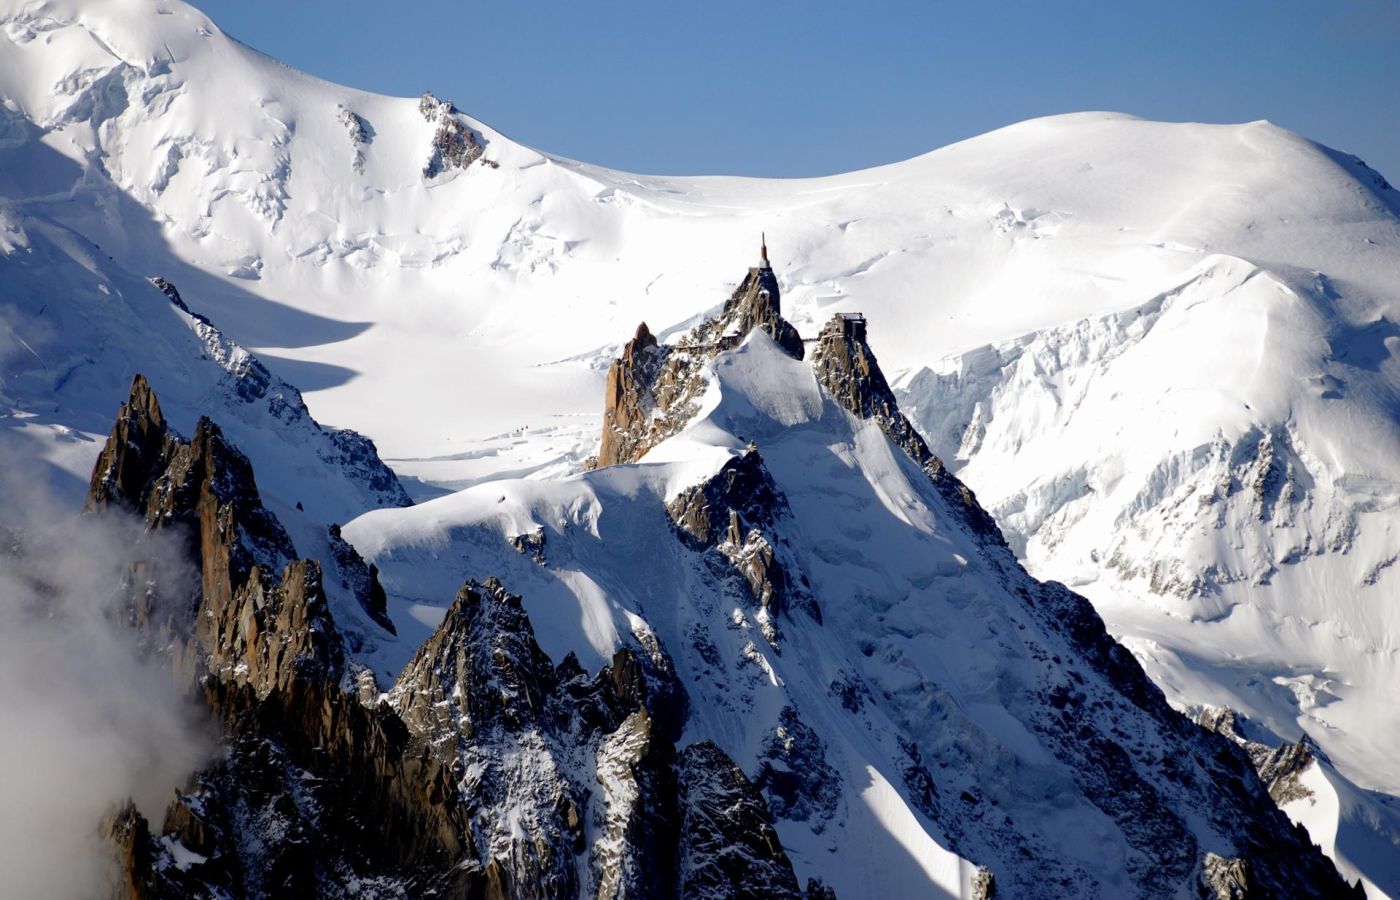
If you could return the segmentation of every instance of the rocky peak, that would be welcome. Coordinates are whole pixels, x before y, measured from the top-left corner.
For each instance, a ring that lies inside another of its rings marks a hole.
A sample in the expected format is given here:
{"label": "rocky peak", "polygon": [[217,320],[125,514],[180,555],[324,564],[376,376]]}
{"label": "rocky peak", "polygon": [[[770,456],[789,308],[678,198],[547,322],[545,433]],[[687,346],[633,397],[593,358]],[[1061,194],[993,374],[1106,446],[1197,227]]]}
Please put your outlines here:
{"label": "rocky peak", "polygon": [[460,590],[439,628],[431,635],[404,670],[390,698],[412,727],[435,737],[458,733],[470,740],[480,728],[500,728],[513,732],[539,723],[556,682],[553,664],[539,647],[519,596],[508,593],[498,580],[488,579],[484,584],[469,580]]}
{"label": "rocky peak", "polygon": [[716,323],[724,325],[720,336],[735,336],[740,340],[755,328],[763,329],[788,355],[800,360],[804,355],[803,341],[795,328],[781,314],[779,285],[774,271],[766,265],[749,269],[748,274],[726,303]]}
{"label": "rocky peak", "polygon": [[886,434],[922,467],[931,471],[942,470],[943,464],[929,449],[926,443],[899,409],[897,401],[866,339],[864,317],[848,314],[836,314],[820,332],[812,356],[812,365],[820,384],[842,407],[859,418],[875,420]]}
{"label": "rocky peak", "polygon": [[441,624],[403,671],[388,700],[412,730],[426,739],[457,776],[456,790],[466,805],[480,844],[478,860],[492,894],[502,896],[573,896],[579,892],[579,870],[574,857],[584,849],[583,790],[569,778],[570,762],[559,740],[568,716],[557,705],[560,676],[538,644],[520,597],[507,592],[497,580],[469,581],[462,587]]}
{"label": "rocky peak", "polygon": [[370,710],[354,692],[346,656],[323,590],[319,562],[299,559],[281,524],[261,503],[251,465],[212,421],[202,419],[188,443],[168,431],[150,387],[138,377],[95,472],[88,507],[98,513],[116,504],[144,513],[148,530],[175,532],[201,575],[194,595],[155,606],[154,599],[185,585],[168,563],[155,561],[142,545],[133,548],[129,625],[188,682],[222,728],[224,751],[219,762],[196,775],[170,805],[157,832],[131,806],[118,810],[106,824],[122,872],[116,895],[130,897],[241,896],[348,896],[339,886],[371,877],[389,893],[481,890],[480,870],[455,865],[473,842],[444,769],[386,705]]}
{"label": "rocky peak", "polygon": [[650,436],[649,421],[656,406],[655,388],[666,354],[644,322],[639,325],[635,337],[624,346],[621,356],[610,365],[605,388],[605,411],[598,465],[611,465],[634,460],[650,447],[645,443]]}
{"label": "rocky peak", "polygon": [[812,364],[819,383],[846,410],[857,417],[875,421],[884,433],[933,479],[940,492],[954,510],[958,510],[975,533],[995,546],[1005,547],[1004,538],[992,517],[981,507],[972,491],[946,469],[941,459],[932,452],[924,439],[900,410],[896,399],[867,341],[866,324],[864,316],[837,313],[819,333],[812,355]]}
{"label": "rocky peak", "polygon": [[694,415],[703,385],[701,373],[705,365],[722,352],[736,347],[756,328],[768,333],[784,351],[798,360],[804,357],[803,342],[795,327],[781,316],[780,288],[774,271],[766,262],[766,247],[762,265],[751,268],[717,315],[696,326],[672,345],[659,344],[644,322],[608,370],[603,430],[596,466],[607,466],[636,461],[655,445],[681,430]]}
{"label": "rocky peak", "polygon": [[1302,784],[1300,775],[1315,762],[1316,747],[1305,734],[1298,742],[1284,742],[1276,746],[1249,739],[1243,733],[1241,716],[1229,706],[1203,708],[1194,719],[1199,725],[1224,737],[1244,749],[1270,796],[1279,806],[1312,796],[1312,792]]}
{"label": "rocky peak", "polygon": [[147,491],[156,473],[164,467],[170,451],[168,429],[157,398],[144,377],[138,373],[133,379],[128,400],[121,405],[112,431],[95,465],[85,506],[86,510],[90,512],[116,505],[130,510],[137,510],[143,505]]}

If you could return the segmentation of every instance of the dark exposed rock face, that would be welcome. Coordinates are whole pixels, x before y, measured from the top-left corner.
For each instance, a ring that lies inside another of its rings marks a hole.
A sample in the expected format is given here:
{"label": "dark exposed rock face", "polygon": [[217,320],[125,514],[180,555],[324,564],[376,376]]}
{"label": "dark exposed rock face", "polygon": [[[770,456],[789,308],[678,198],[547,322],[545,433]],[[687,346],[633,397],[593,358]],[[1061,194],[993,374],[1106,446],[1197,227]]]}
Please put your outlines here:
{"label": "dark exposed rock face", "polygon": [[[390,698],[410,728],[455,758],[461,793],[470,812],[490,893],[506,896],[573,896],[581,892],[576,855],[586,850],[594,889],[600,897],[731,896],[735,885],[746,886],[737,896],[797,896],[795,878],[778,842],[763,798],[728,757],[712,744],[677,755],[673,743],[682,726],[672,710],[679,687],[647,672],[646,654],[621,650],[607,669],[590,679],[570,656],[555,669],[539,648],[520,600],[494,581],[463,587],[442,625],[406,669]],[[576,762],[579,751],[592,756],[593,783],[586,783]],[[595,840],[584,847],[584,816],[592,816]]]}
{"label": "dark exposed rock face", "polygon": [[344,540],[338,525],[331,525],[328,532],[332,554],[341,577],[346,581],[345,587],[352,592],[367,615],[377,624],[392,634],[397,634],[396,629],[387,612],[387,596],[379,580],[377,566],[366,563],[354,547]]}
{"label": "dark exposed rock face", "polygon": [[[1059,585],[1034,583],[1017,565],[994,522],[965,487],[948,472],[901,413],[865,337],[864,322],[838,317],[822,331],[811,359],[820,385],[851,414],[875,422],[930,478],[954,515],[981,541],[982,555],[1049,633],[1063,634],[1082,663],[1112,689],[1095,697],[1074,667],[1056,666],[1039,707],[1027,711],[1026,724],[1069,769],[1083,794],[1117,825],[1132,850],[1126,867],[1144,896],[1166,895],[1201,875],[1209,847],[1199,847],[1175,793],[1180,790],[1197,797],[1217,833],[1231,836],[1231,857],[1246,861],[1253,896],[1284,896],[1304,883],[1320,896],[1351,896],[1352,892],[1324,857],[1291,827],[1252,778],[1243,755],[1228,745],[1202,744],[1193,738],[1193,726],[1169,707],[1128,651],[1111,639],[1089,602]],[[940,800],[915,744],[908,744],[904,781],[916,806],[931,818],[944,823],[955,850],[960,847],[961,820],[969,803],[975,815],[978,798],[964,795],[957,813]],[[1155,721],[1152,727],[1177,742],[1192,761],[1165,774],[1155,770],[1145,748],[1131,746],[1118,724],[1131,718],[1143,710]],[[679,498],[672,511],[674,521],[689,522],[697,535],[713,530],[713,517],[700,515],[690,498]],[[1047,869],[1042,887],[1066,876]],[[779,794],[774,809],[791,810]],[[1030,883],[1019,883],[1015,890],[1030,890]]]}
{"label": "dark exposed rock face", "polygon": [[811,358],[819,384],[847,411],[861,418],[875,421],[886,435],[928,473],[943,496],[977,534],[987,541],[1003,546],[1005,542],[996,523],[977,501],[972,491],[948,471],[903,413],[867,342],[864,320],[838,314],[820,332]]}
{"label": "dark exposed rock face", "polygon": [[451,102],[438,99],[429,91],[420,98],[419,111],[428,122],[438,125],[432,139],[431,153],[423,169],[424,178],[431,179],[454,169],[465,169],[480,158],[484,150],[476,134],[459,118],[460,113]]}
{"label": "dark exposed rock face", "polygon": [[770,643],[777,639],[776,617],[783,609],[793,606],[804,609],[820,620],[815,601],[805,587],[801,577],[788,574],[795,570],[780,537],[783,524],[791,515],[787,502],[768,473],[757,450],[752,448],[724,463],[719,472],[701,484],[682,491],[668,504],[668,513],[687,542],[695,549],[716,551],[742,577],[759,609],[759,624]]}
{"label": "dark exposed rock face", "polygon": [[167,808],[157,847],[142,871],[139,856],[121,859],[127,869],[142,872],[134,897],[245,896],[351,897],[353,884],[375,885],[375,896],[442,894],[481,896],[484,880],[481,870],[458,861],[473,858],[469,827],[445,770],[386,706],[373,711],[333,686],[304,680],[261,699],[249,688],[215,680],[205,685],[205,699],[223,719],[227,759],[195,776],[188,791],[177,796]]}
{"label": "dark exposed rock face", "polygon": [[574,855],[583,849],[582,798],[567,778],[568,763],[553,738],[551,701],[558,685],[553,665],[537,645],[520,600],[493,581],[482,585],[468,583],[458,594],[441,627],[427,640],[403,673],[389,699],[411,729],[452,758],[461,793],[471,812],[473,831],[486,855],[481,861],[493,890],[503,895],[571,896],[579,892]]}
{"label": "dark exposed rock face", "polygon": [[693,417],[703,384],[700,375],[705,365],[725,350],[734,349],[754,328],[765,331],[793,358],[803,359],[803,343],[795,328],[781,316],[779,284],[772,268],[753,267],[716,316],[698,325],[673,345],[660,345],[644,323],[611,366],[607,377],[603,431],[597,465],[607,466],[636,461],[655,445],[679,431]]}
{"label": "dark exposed rock face", "polygon": [[[571,655],[556,668],[538,646],[522,602],[493,580],[465,585],[440,626],[405,669],[387,703],[362,690],[327,605],[318,562],[299,559],[281,524],[262,506],[250,466],[213,423],[202,420],[188,443],[168,431],[149,386],[138,378],[94,474],[88,507],[95,514],[115,505],[144,515],[148,528],[181,534],[201,576],[181,602],[155,604],[151,590],[170,575],[142,560],[133,566],[130,625],[191,684],[221,728],[225,753],[219,763],[194,775],[154,828],[130,805],[115,810],[103,825],[119,864],[115,896],[139,898],[206,896],[274,897],[453,896],[494,898],[716,896],[715,887],[740,878],[751,896],[795,896],[795,879],[775,836],[764,800],[727,756],[713,746],[678,761],[674,742],[684,727],[685,695],[663,650],[639,637],[639,647],[619,650],[609,667],[590,677]],[[338,570],[377,585],[374,574],[333,529],[330,539]]]}
{"label": "dark exposed rock face", "polygon": [[838,812],[843,790],[843,776],[826,761],[825,747],[820,737],[802,721],[795,708],[788,706],[781,711],[778,725],[765,736],[759,770],[754,783],[764,794],[774,815],[789,820],[807,822],[814,833],[821,833]]}
{"label": "dark exposed rock face", "polygon": [[730,758],[708,740],[691,746],[681,754],[679,766],[681,843],[679,863],[681,896],[693,898],[801,898],[802,894],[788,859],[778,840],[762,796]]}
{"label": "dark exposed rock face", "polygon": [[[1140,859],[1129,862],[1129,870],[1144,895],[1169,894],[1168,885],[1188,883],[1194,871],[1197,882],[1215,884],[1221,871],[1248,873],[1250,897],[1361,897],[1360,886],[1348,886],[1331,863],[1310,841],[1305,830],[1292,827],[1255,775],[1245,751],[1224,738],[1208,734],[1170,707],[1127,649],[1113,640],[1088,601],[1053,581],[1024,592],[1023,597],[1045,624],[1064,635],[1084,666],[1105,678],[1116,690],[1114,695],[1091,701],[1078,673],[1071,671],[1047,685],[1045,711],[1030,722],[1059,758],[1069,762],[1085,795],[1116,822]],[[1145,767],[1142,749],[1115,732],[1114,723],[1129,719],[1129,704],[1153,718],[1156,731],[1180,750]],[[1190,813],[1204,816],[1217,833],[1228,836],[1234,849],[1198,847],[1166,789],[1199,799]]]}
{"label": "dark exposed rock face", "polygon": [[1285,742],[1275,747],[1248,739],[1241,734],[1239,718],[1235,711],[1227,706],[1203,709],[1196,717],[1197,723],[1237,744],[1245,750],[1253,766],[1275,802],[1280,806],[1313,795],[1299,780],[1301,775],[1315,760],[1315,747],[1306,736],[1296,743]]}
{"label": "dark exposed rock face", "polygon": [[677,807],[673,744],[656,731],[653,721],[644,709],[638,709],[600,743],[596,753],[597,780],[602,790],[602,801],[595,814],[595,828],[599,835],[592,848],[590,860],[597,877],[597,898],[658,897],[675,895]]}
{"label": "dark exposed rock face", "polygon": [[157,605],[154,592],[173,575],[145,559],[137,546],[129,599],[129,624],[190,683],[222,726],[227,752],[223,763],[195,775],[190,790],[173,801],[157,836],[132,808],[118,811],[108,824],[123,875],[120,895],[136,897],[239,896],[349,896],[347,885],[362,879],[383,884],[385,894],[410,886],[473,893],[482,881],[479,872],[452,865],[473,845],[466,818],[441,764],[388,707],[370,709],[348,690],[352,674],[322,591],[318,562],[295,559],[295,550],[277,520],[261,504],[250,466],[213,423],[202,419],[189,443],[169,433],[148,385],[138,378],[94,474],[87,508],[96,512],[117,505],[143,514],[150,529],[179,532],[201,574],[192,596]]}

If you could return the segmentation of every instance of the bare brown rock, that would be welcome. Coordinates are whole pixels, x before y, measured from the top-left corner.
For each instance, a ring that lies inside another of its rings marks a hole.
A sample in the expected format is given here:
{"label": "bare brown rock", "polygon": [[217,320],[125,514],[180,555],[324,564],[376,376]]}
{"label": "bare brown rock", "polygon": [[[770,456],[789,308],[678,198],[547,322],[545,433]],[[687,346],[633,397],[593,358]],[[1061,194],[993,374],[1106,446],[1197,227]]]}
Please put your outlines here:
{"label": "bare brown rock", "polygon": [[598,466],[606,466],[634,460],[644,452],[643,443],[649,436],[648,419],[655,406],[654,390],[656,379],[665,356],[646,324],[641,323],[633,339],[624,346],[622,355],[613,362],[608,373],[605,389],[605,407],[601,445],[598,456]]}
{"label": "bare brown rock", "polygon": [[864,317],[838,313],[820,331],[812,357],[812,364],[820,384],[847,411],[861,418],[875,421],[886,435],[929,475],[941,494],[979,536],[997,546],[1004,546],[1004,539],[996,523],[977,501],[971,489],[950,473],[898,407],[898,403],[866,339],[866,325]]}
{"label": "bare brown rock", "polygon": [[637,461],[652,447],[681,430],[693,418],[703,384],[699,374],[719,353],[736,348],[755,328],[766,332],[786,352],[798,360],[804,357],[803,341],[794,327],[781,316],[779,283],[765,256],[764,264],[752,268],[716,316],[698,325],[672,345],[660,345],[644,323],[609,369],[605,394],[603,432],[596,467]]}

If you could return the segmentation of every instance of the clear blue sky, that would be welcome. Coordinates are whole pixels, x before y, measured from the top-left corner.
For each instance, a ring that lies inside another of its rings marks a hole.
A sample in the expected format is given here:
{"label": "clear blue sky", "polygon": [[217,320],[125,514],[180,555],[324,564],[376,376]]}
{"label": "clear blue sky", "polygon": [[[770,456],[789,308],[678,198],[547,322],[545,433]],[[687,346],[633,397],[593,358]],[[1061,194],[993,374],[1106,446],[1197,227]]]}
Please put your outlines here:
{"label": "clear blue sky", "polygon": [[415,96],[428,89],[521,142],[580,159],[643,173],[791,176],[826,174],[902,159],[1027,117],[1106,108],[1154,119],[1235,122],[1265,118],[1360,157],[1400,185],[1400,0],[1156,0],[1016,2],[717,0],[705,3],[627,0],[451,2],[447,0],[195,0],[226,32],[271,55],[323,78],[381,93]]}

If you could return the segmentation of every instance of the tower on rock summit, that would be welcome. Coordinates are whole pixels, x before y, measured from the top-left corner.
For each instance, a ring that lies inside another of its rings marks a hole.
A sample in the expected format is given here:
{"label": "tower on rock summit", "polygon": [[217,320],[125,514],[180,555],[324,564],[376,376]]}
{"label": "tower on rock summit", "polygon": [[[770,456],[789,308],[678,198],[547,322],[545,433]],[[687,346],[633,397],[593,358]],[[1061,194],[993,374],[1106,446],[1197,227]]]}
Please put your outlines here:
{"label": "tower on rock summit", "polygon": [[769,261],[766,243],[766,233],[761,233],[761,253],[759,269],[763,271],[771,271],[771,266]]}

